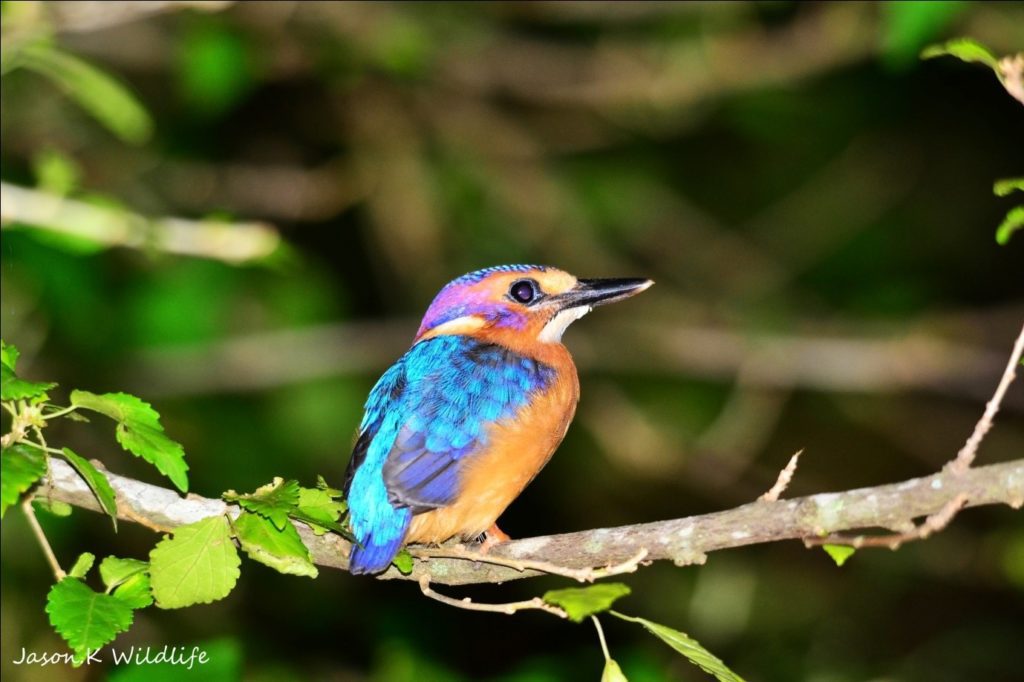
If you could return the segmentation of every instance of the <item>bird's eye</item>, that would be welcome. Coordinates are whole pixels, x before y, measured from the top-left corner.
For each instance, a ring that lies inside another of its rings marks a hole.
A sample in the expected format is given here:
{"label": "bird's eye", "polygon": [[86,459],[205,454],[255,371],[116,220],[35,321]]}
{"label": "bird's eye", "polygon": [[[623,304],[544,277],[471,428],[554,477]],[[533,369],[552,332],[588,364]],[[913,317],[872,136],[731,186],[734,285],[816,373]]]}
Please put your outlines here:
{"label": "bird's eye", "polygon": [[524,304],[529,304],[537,298],[538,292],[536,285],[532,280],[519,280],[512,284],[509,291],[510,297],[517,302]]}

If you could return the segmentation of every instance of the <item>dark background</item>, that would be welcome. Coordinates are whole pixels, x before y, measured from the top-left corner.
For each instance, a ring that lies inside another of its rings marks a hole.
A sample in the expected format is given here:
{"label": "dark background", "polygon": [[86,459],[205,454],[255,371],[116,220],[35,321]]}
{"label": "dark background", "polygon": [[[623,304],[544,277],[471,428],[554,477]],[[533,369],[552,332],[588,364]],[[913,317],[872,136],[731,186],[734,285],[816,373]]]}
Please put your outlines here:
{"label": "dark background", "polygon": [[[3,3],[4,51],[39,35],[124,82],[153,118],[149,137],[124,141],[31,69],[4,69],[1,128],[3,180],[143,215],[272,223],[284,242],[272,255],[238,264],[216,245],[203,258],[169,254],[149,237],[137,248],[109,248],[7,221],[1,238],[3,338],[22,349],[20,374],[71,388],[132,392],[155,404],[169,433],[185,444],[194,493],[250,490],[276,476],[340,483],[363,401],[377,377],[407,346],[428,303],[443,283],[468,270],[501,263],[546,262],[584,277],[647,276],[658,284],[643,296],[585,318],[565,335],[581,369],[582,403],[558,456],[504,516],[503,529],[518,537],[706,513],[746,503],[768,488],[795,449],[805,452],[788,496],[841,490],[930,474],[957,453],[994,389],[1024,314],[1024,237],[998,247],[992,235],[1015,199],[994,197],[993,180],[1022,174],[1024,113],[988,69],[949,58],[920,62],[922,46],[967,34],[1005,55],[1024,46],[1024,12],[1020,3],[570,3],[418,4],[250,3],[121,18],[133,5]],[[838,569],[823,551],[792,542],[714,553],[703,568],[656,564],[624,579],[634,589],[620,609],[691,633],[749,680],[1019,680],[1024,626],[1024,532],[1019,511],[993,507],[965,511],[944,533],[897,551],[865,550]],[[117,644],[204,645],[218,663],[189,679],[313,680],[598,679],[602,661],[594,630],[533,612],[507,616],[463,612],[424,599],[414,584],[378,582],[324,569],[316,580],[283,576],[246,560],[239,585],[224,602],[176,611],[143,610]],[[52,575],[16,509],[3,522],[2,673],[9,679],[157,679],[158,671],[14,667],[20,648],[63,651],[42,610]],[[80,551],[144,557],[156,539],[150,531],[77,510],[71,517],[41,519],[59,556],[67,563]],[[707,679],[702,673],[635,626],[604,618],[610,648],[631,680]],[[115,446],[104,427],[68,423],[47,434],[120,473],[159,483],[156,473]],[[983,464],[1024,453],[1021,387],[1014,386],[979,457]],[[528,598],[565,581],[546,579],[448,592],[497,602]]]}

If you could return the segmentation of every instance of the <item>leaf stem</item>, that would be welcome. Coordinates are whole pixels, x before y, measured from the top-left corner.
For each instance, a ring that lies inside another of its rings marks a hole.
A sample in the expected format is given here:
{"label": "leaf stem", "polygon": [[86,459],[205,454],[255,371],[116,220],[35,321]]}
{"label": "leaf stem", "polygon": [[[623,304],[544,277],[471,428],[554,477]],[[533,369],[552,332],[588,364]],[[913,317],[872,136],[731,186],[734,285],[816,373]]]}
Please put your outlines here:
{"label": "leaf stem", "polygon": [[596,615],[590,615],[591,618],[597,631],[601,647],[605,660],[607,661],[611,659],[610,654],[602,627]]}
{"label": "leaf stem", "polygon": [[73,405],[53,412],[43,414],[42,419],[47,420],[63,416],[69,413],[78,409],[78,406]]}
{"label": "leaf stem", "polygon": [[32,498],[30,495],[22,504],[22,508],[30,525],[53,572],[55,577],[58,582],[65,578],[66,574],[60,565],[47,539],[43,530],[36,517],[35,512],[32,506]]}

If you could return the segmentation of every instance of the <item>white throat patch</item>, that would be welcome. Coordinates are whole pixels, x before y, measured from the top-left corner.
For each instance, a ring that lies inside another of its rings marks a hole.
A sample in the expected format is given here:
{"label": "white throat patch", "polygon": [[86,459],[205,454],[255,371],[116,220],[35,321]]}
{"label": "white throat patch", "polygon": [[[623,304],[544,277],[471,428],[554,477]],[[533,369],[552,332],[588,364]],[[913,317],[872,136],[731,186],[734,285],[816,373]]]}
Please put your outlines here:
{"label": "white throat patch", "polygon": [[571,323],[587,314],[591,310],[591,306],[578,306],[558,312],[544,327],[538,336],[538,340],[545,343],[559,343],[565,330]]}

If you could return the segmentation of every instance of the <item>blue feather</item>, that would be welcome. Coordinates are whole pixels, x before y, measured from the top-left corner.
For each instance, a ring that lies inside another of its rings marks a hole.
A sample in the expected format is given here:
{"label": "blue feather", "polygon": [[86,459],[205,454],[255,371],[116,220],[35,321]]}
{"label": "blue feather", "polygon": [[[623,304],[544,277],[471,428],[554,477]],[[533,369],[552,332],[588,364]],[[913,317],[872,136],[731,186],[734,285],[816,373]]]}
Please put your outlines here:
{"label": "blue feather", "polygon": [[401,545],[413,515],[452,503],[458,495],[463,464],[487,446],[487,426],[514,417],[536,392],[545,390],[555,379],[555,369],[519,355],[509,349],[463,336],[440,336],[417,343],[381,377],[368,398],[346,485],[351,529],[361,546],[353,546],[349,569],[354,573],[379,572],[388,566]]}

